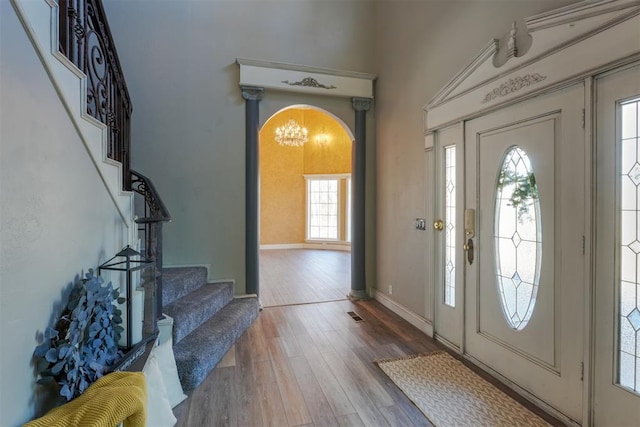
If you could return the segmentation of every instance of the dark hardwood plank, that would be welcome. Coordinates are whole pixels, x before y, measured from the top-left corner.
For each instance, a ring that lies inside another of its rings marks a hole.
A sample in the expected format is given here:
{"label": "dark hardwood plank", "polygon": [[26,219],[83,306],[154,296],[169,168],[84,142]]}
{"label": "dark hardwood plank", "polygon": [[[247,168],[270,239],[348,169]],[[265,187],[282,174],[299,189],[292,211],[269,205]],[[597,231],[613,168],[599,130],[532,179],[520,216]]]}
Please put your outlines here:
{"label": "dark hardwood plank", "polygon": [[294,374],[290,366],[288,358],[285,353],[284,347],[281,338],[272,338],[268,340],[268,346],[271,357],[271,361],[280,393],[285,404],[284,408],[289,425],[294,426],[302,425],[312,422],[301,391]]}
{"label": "dark hardwood plank", "polygon": [[[178,427],[231,426],[368,426],[431,426],[428,420],[375,364],[374,360],[447,349],[375,301],[337,301],[314,304],[265,308],[254,323],[238,341],[227,357],[188,398],[174,409]],[[477,368],[471,365],[472,369],[554,425],[562,425]],[[365,321],[356,323],[347,314],[347,310],[357,312]]]}
{"label": "dark hardwood plank", "polygon": [[[235,392],[233,395],[233,408],[237,415],[237,425],[249,425],[258,427],[263,425],[262,411],[260,404],[260,398],[258,390],[256,386],[256,369],[253,358],[253,351],[248,334],[243,334],[236,344],[236,366],[234,370]],[[213,383],[213,389],[217,389],[215,378],[210,374],[200,387],[209,382]],[[224,410],[221,408],[212,408],[209,410],[218,411]],[[192,405],[192,409],[203,410],[203,409]]]}
{"label": "dark hardwood plank", "polygon": [[401,411],[405,417],[411,420],[411,425],[418,426],[433,426],[413,403],[373,361],[380,359],[379,355],[384,353],[370,347],[354,349],[354,352],[371,373],[374,376],[384,385],[385,389],[394,401],[395,405],[394,413]]}
{"label": "dark hardwood plank", "polygon": [[408,427],[412,426],[415,427],[415,425],[402,410],[402,409],[395,405],[380,408],[381,412],[391,427]]}
{"label": "dark hardwood plank", "polygon": [[310,330],[308,335],[312,340],[318,351],[322,353],[334,351],[334,346],[330,339],[326,334],[331,332],[332,330],[327,331],[323,330]]}
{"label": "dark hardwood plank", "polygon": [[[252,345],[252,358],[255,362],[260,361],[270,360],[270,357],[267,345],[265,332],[263,328],[263,317],[261,316],[247,329],[248,338]],[[234,361],[235,359],[235,351],[234,353]]]}
{"label": "dark hardwood plank", "polygon": [[268,426],[278,427],[287,425],[287,420],[283,403],[273,368],[270,360],[256,362],[256,385],[259,391],[261,409],[265,427]]}
{"label": "dark hardwood plank", "polygon": [[372,401],[368,394],[369,391],[367,382],[356,377],[349,369],[340,356],[334,352],[322,353],[322,355],[337,379],[365,425],[376,426],[388,426],[388,424],[378,409],[377,405]]}
{"label": "dark hardwood plank", "polygon": [[365,427],[365,425],[358,415],[357,413],[355,414],[351,414],[340,417],[337,418],[338,424],[341,427]]}
{"label": "dark hardwood plank", "polygon": [[363,391],[377,407],[393,405],[395,403],[375,376],[350,348],[343,346],[341,347],[336,347],[336,351],[323,354],[331,367],[342,374],[340,376],[347,376],[351,378],[361,386]]}
{"label": "dark hardwood plank", "polygon": [[[237,424],[235,408],[231,400],[234,395],[235,381],[234,369],[231,367],[215,369],[212,373],[213,380],[194,391],[192,395],[193,400],[192,405],[203,408],[216,408],[216,410],[195,411],[191,413],[187,424],[189,427],[204,426],[229,426]],[[224,384],[225,388],[214,388],[214,384]]]}
{"label": "dark hardwood plank", "polygon": [[339,416],[353,414],[356,412],[344,390],[324,359],[310,336],[299,336],[299,340],[305,353],[305,356],[309,364],[311,370],[323,392],[332,410],[334,415]]}
{"label": "dark hardwood plank", "polygon": [[258,320],[261,324],[263,332],[265,338],[271,338],[279,336],[279,332],[276,323],[275,312],[272,310],[263,309],[260,314]]}
{"label": "dark hardwood plank", "polygon": [[307,359],[303,356],[289,359],[294,373],[302,391],[302,393],[314,425],[336,425],[337,423],[332,410],[322,389],[315,376],[313,375],[311,367]]}
{"label": "dark hardwood plank", "polygon": [[296,336],[287,318],[283,313],[281,307],[273,307],[271,308],[266,308],[263,310],[271,314],[275,328],[276,328],[286,353],[288,357],[294,357],[304,354],[297,341]]}

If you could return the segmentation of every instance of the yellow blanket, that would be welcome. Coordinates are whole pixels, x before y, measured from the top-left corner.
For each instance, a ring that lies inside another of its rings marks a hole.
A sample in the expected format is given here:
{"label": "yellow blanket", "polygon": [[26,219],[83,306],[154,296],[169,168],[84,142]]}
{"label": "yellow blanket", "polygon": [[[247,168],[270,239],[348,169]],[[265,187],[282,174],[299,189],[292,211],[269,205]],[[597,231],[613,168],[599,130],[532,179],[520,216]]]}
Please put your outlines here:
{"label": "yellow blanket", "polygon": [[42,417],[27,423],[23,427],[70,427],[74,426],[83,427],[115,427],[122,421],[125,427],[144,427],[146,422],[146,386],[144,374],[140,372],[113,372],[99,379],[88,388],[83,394],[71,401],[52,410]]}

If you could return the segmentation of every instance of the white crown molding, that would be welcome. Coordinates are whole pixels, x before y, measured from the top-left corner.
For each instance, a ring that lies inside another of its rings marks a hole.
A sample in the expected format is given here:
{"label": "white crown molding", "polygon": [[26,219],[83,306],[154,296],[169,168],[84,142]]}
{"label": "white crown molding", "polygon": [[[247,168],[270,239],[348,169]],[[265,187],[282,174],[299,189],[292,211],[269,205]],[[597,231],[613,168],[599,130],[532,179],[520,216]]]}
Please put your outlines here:
{"label": "white crown molding", "polygon": [[500,48],[495,40],[491,40],[474,59],[425,105],[425,132],[443,127],[460,119],[467,119],[537,94],[550,88],[562,86],[617,66],[640,59],[640,0],[600,0],[583,2],[524,19],[528,31],[533,40],[529,51],[520,57],[511,58],[501,67],[494,66],[494,60]]}
{"label": "white crown molding", "polygon": [[248,86],[261,87],[267,89],[343,97],[352,97],[373,98],[373,82],[377,76],[370,74],[293,64],[244,58],[237,58],[236,62],[240,68],[240,86]]}
{"label": "white crown molding", "polygon": [[533,32],[554,26],[570,24],[579,20],[601,15],[605,13],[617,11],[631,6],[640,4],[639,0],[602,0],[598,1],[585,1],[573,4],[526,18],[524,21],[529,32]]}

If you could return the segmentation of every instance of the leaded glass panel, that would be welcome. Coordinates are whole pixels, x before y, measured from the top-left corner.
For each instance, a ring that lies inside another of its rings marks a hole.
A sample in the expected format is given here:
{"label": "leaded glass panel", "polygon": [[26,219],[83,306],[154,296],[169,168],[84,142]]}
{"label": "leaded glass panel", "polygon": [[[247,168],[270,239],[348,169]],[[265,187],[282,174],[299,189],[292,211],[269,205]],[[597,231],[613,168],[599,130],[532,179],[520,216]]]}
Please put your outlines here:
{"label": "leaded glass panel", "polygon": [[445,236],[445,264],[444,275],[445,279],[444,288],[444,303],[455,308],[455,279],[456,267],[455,244],[456,239],[455,235],[456,199],[456,150],[455,146],[449,146],[444,149],[445,155],[445,222],[444,226]]}
{"label": "leaded glass panel", "polygon": [[526,326],[534,310],[538,289],[540,272],[542,241],[539,197],[534,172],[527,153],[519,147],[515,146],[507,150],[498,175],[495,207],[494,242],[497,281],[501,304],[506,321],[511,328],[521,330]]}
{"label": "leaded glass panel", "polygon": [[640,392],[640,279],[639,275],[640,261],[640,139],[640,99],[621,105],[621,137],[619,154],[620,174],[620,194],[619,231],[620,229],[618,284],[619,294],[618,379],[619,384],[636,392]]}

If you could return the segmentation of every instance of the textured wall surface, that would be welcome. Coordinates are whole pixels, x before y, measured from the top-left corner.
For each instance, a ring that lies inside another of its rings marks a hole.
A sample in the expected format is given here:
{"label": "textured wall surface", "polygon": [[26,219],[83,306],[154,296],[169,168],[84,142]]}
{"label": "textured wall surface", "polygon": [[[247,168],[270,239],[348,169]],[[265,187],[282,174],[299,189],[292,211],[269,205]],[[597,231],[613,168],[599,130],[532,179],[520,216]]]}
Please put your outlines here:
{"label": "textured wall surface", "polygon": [[[154,181],[173,217],[173,222],[165,227],[165,264],[170,265],[200,264],[209,265],[212,279],[236,279],[236,292],[243,293],[245,288],[245,107],[238,85],[239,71],[235,58],[244,57],[364,72],[370,72],[373,65],[373,49],[374,11],[370,2],[357,0],[333,1],[209,1],[105,0],[104,4],[118,48],[133,103],[133,167]],[[260,108],[261,125],[273,114],[282,108],[296,103],[316,105],[329,111],[349,124],[354,114],[349,99],[335,100],[325,96],[299,98],[294,95],[267,92]],[[373,200],[375,177],[370,174],[368,181]],[[372,156],[367,164],[373,174],[376,165]],[[375,230],[373,218],[369,222],[369,234]]]}
{"label": "textured wall surface", "polygon": [[276,127],[280,126],[290,119],[295,119],[301,126],[305,123],[303,110],[289,110],[275,116],[264,125],[260,132],[260,244],[284,244],[303,243],[305,234],[305,183],[303,175],[304,171],[304,147],[281,146],[274,139]]}
{"label": "textured wall surface", "polygon": [[52,403],[37,384],[31,355],[41,339],[44,329],[54,324],[60,314],[61,304],[66,300],[70,285],[90,268],[96,268],[124,246],[126,233],[125,225],[49,79],[9,1],[0,1],[0,322],[0,426],[17,426],[48,409]]}
{"label": "textured wall surface", "polygon": [[[304,244],[306,224],[306,183],[303,174],[342,174],[351,172],[351,153],[352,143],[349,136],[337,121],[327,114],[314,109],[288,109],[273,116],[265,124],[260,132],[260,244]],[[302,147],[281,146],[275,140],[275,129],[290,119],[294,119],[302,126],[307,128],[309,141]],[[323,133],[328,137],[324,144],[318,142],[318,135]]]}

